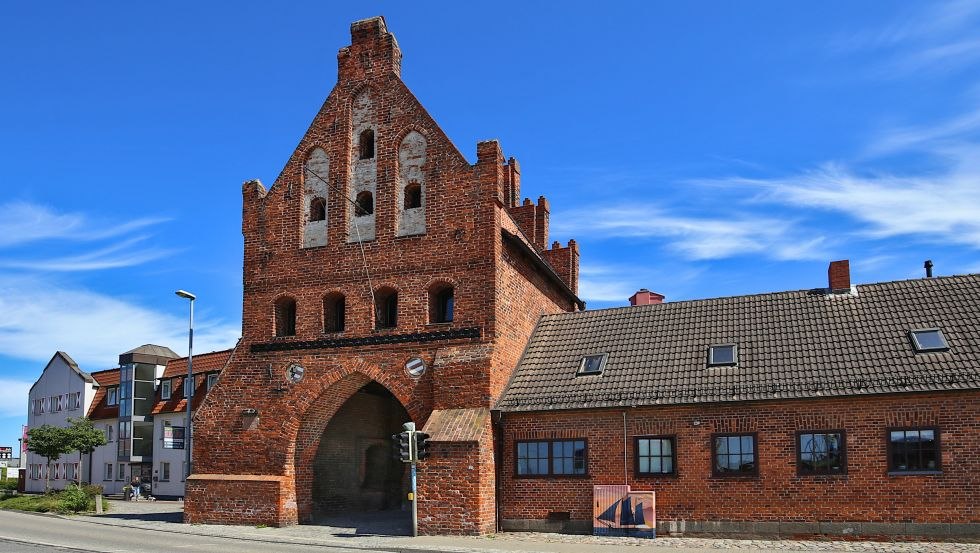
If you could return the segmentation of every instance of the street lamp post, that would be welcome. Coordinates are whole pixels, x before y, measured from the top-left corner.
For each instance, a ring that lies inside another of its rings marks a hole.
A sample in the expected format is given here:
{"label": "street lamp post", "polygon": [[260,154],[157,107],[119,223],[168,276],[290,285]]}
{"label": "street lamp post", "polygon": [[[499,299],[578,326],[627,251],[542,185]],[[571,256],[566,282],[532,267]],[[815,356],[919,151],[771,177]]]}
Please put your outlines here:
{"label": "street lamp post", "polygon": [[185,383],[185,398],[186,404],[187,420],[184,439],[186,472],[185,475],[185,488],[187,478],[191,473],[191,431],[192,399],[194,388],[194,382],[192,365],[193,361],[193,318],[195,295],[184,290],[177,290],[175,295],[189,300],[188,359],[188,374]]}

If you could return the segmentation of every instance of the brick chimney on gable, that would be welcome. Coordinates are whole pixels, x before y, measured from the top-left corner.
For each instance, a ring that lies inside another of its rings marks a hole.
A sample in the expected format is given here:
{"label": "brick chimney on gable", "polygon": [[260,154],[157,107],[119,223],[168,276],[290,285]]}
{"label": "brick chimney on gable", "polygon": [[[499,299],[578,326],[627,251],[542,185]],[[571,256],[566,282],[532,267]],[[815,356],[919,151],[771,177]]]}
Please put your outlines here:
{"label": "brick chimney on gable", "polygon": [[666,296],[653,292],[652,292],[645,288],[642,288],[629,298],[630,304],[632,306],[636,306],[656,304],[662,304]]}
{"label": "brick chimney on gable", "polygon": [[402,53],[394,35],[388,32],[384,18],[379,16],[351,23],[351,45],[343,48],[338,53],[338,81],[361,80],[373,76],[378,76],[391,72],[400,77]]}
{"label": "brick chimney on gable", "polygon": [[831,262],[828,269],[828,287],[831,292],[846,291],[850,291],[851,285],[849,267],[849,260],[840,260]]}

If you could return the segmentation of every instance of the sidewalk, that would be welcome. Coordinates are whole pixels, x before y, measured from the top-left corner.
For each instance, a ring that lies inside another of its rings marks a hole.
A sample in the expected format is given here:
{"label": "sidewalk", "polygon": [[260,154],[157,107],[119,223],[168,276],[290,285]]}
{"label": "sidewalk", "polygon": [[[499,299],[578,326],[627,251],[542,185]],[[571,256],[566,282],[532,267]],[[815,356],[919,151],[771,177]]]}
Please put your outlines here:
{"label": "sidewalk", "polygon": [[722,550],[764,552],[863,552],[886,553],[980,553],[980,543],[958,543],[914,542],[909,543],[824,541],[750,540],[699,538],[658,538],[654,539],[622,538],[535,533],[506,533],[481,537],[457,536],[439,536],[411,537],[374,534],[364,527],[302,525],[283,528],[213,525],[189,525],[181,523],[183,503],[170,501],[140,502],[111,501],[110,511],[102,516],[77,516],[72,519],[105,525],[135,527],[164,532],[214,537],[225,537],[273,543],[286,543],[316,546],[330,546],[369,550],[414,553],[545,553],[621,553],[666,552],[689,553],[707,550]]}

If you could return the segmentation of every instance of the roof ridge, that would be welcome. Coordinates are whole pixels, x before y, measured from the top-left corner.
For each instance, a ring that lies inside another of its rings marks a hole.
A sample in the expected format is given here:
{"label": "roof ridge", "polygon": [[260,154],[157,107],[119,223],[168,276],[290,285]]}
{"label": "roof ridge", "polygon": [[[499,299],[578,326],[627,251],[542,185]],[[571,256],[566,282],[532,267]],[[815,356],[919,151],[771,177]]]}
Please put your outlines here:
{"label": "roof ridge", "polygon": [[[703,298],[696,298],[653,304],[635,306],[631,305],[611,307],[596,309],[589,309],[581,311],[553,313],[543,315],[542,318],[560,318],[577,315],[637,308],[662,308],[668,305],[677,305],[740,298],[753,298],[767,296],[777,296],[801,293],[811,293],[815,291],[827,291],[826,287],[816,287],[814,288],[745,294],[741,294]],[[912,282],[926,282],[970,278],[980,278],[980,273],[969,273],[960,275],[947,275],[935,277],[927,277],[874,282],[854,285],[862,288]]]}

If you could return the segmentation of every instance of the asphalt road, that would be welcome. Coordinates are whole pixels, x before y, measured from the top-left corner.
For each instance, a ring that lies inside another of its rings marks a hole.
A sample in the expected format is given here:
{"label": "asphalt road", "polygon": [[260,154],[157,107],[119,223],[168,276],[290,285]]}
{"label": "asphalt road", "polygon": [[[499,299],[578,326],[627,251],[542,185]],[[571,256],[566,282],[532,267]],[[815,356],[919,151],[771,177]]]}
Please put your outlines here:
{"label": "asphalt road", "polygon": [[110,553],[194,553],[231,552],[235,553],[300,552],[308,553],[312,549],[324,553],[370,553],[370,550],[327,547],[315,547],[283,543],[279,544],[221,537],[209,537],[186,534],[179,535],[146,529],[120,526],[107,526],[49,516],[8,511],[0,511],[0,551],[7,553],[68,553],[87,552]]}

